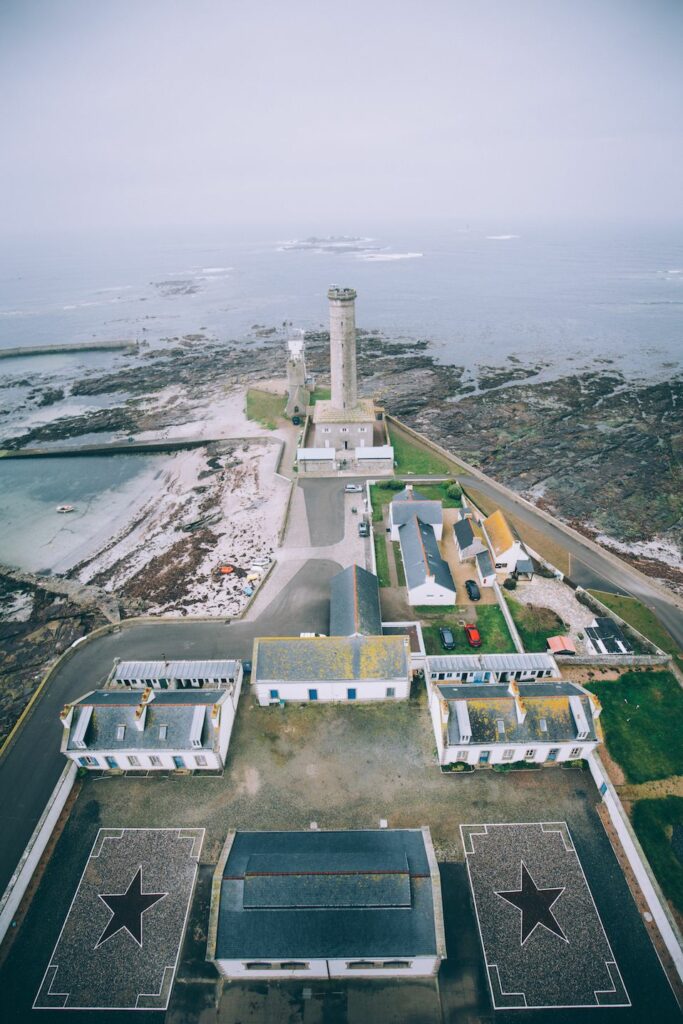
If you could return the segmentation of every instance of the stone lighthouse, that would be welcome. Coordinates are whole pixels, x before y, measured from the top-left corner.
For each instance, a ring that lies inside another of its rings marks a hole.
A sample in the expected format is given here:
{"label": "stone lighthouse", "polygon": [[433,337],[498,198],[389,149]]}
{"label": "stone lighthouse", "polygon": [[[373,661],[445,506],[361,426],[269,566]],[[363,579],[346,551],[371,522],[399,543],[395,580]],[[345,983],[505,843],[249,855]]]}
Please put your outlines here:
{"label": "stone lighthouse", "polygon": [[330,360],[331,382],[331,406],[338,410],[346,410],[355,409],[357,402],[356,339],[355,326],[355,305],[356,293],[354,289],[332,286],[328,291],[330,319]]}

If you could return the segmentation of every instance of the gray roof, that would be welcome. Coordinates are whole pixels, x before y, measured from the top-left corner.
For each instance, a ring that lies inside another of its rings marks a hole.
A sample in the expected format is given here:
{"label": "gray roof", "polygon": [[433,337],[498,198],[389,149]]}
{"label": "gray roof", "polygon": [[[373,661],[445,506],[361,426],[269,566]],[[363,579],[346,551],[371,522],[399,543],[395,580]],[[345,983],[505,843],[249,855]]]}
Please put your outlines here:
{"label": "gray roof", "polygon": [[490,575],[495,572],[493,564],[488,549],[477,553],[475,557],[478,566],[482,576],[485,577]]}
{"label": "gray roof", "polygon": [[453,527],[454,534],[459,547],[462,549],[466,548],[473,544],[476,538],[469,519],[462,519],[455,522]]}
{"label": "gray roof", "polygon": [[153,680],[166,679],[235,679],[241,662],[234,660],[218,660],[202,661],[198,660],[168,661],[120,661],[115,667],[113,678],[118,681],[145,679]]}
{"label": "gray roof", "polygon": [[550,670],[559,675],[556,663],[551,655],[540,653],[525,654],[457,655],[444,655],[430,656],[427,661],[431,672],[468,672],[485,671],[504,672]]}
{"label": "gray roof", "polygon": [[506,686],[491,685],[485,687],[465,684],[452,687],[439,687],[441,694],[449,702],[448,741],[451,746],[464,745],[459,729],[455,705],[456,700],[466,700],[471,730],[470,745],[486,744],[508,746],[514,744],[525,744],[572,741],[577,739],[577,729],[570,704],[570,697],[579,697],[590,730],[586,740],[577,742],[595,741],[597,737],[591,707],[590,697],[578,686],[568,683],[518,683],[518,688],[526,713],[524,721],[518,722],[514,698]]}
{"label": "gray roof", "polygon": [[331,579],[330,618],[330,634],[334,636],[349,636],[359,634],[376,636],[382,634],[382,629],[378,577],[359,566],[354,564],[336,575]]}
{"label": "gray roof", "polygon": [[[73,736],[81,715],[86,714],[90,716],[84,739],[86,746],[83,752],[102,750],[125,751],[152,750],[190,750],[190,738],[196,708],[203,708],[204,719],[200,737],[201,745],[197,750],[213,750],[218,736],[218,728],[213,725],[211,709],[213,705],[222,703],[229,696],[225,690],[200,690],[166,691],[154,692],[154,699],[147,701],[143,730],[136,727],[136,711],[142,700],[140,692],[122,691],[95,691],[74,702],[72,719],[66,750],[82,750],[73,743]],[[120,726],[126,727],[123,738],[117,740],[117,731]],[[162,739],[159,728],[166,725],[166,737]]]}
{"label": "gray roof", "polygon": [[423,585],[428,575],[433,575],[437,584],[455,593],[456,588],[448,565],[441,556],[433,528],[414,518],[399,527],[399,539],[408,589]]}
{"label": "gray roof", "polygon": [[530,573],[530,574],[534,572],[533,561],[529,558],[522,558],[517,561],[515,569],[519,573]]}
{"label": "gray roof", "polygon": [[406,636],[361,636],[345,637],[334,636],[330,637],[278,638],[257,638],[254,643],[252,682],[305,682],[318,683],[349,680],[405,680],[410,674],[409,642]]}
{"label": "gray roof", "polygon": [[355,958],[433,956],[440,952],[435,923],[434,901],[440,897],[434,891],[423,831],[411,829],[373,831],[237,832],[222,874],[215,955],[217,959],[288,960],[343,957]]}
{"label": "gray roof", "polygon": [[633,646],[617,623],[609,617],[604,617],[596,617],[594,625],[586,628],[584,633],[592,640],[603,646],[608,654],[633,653]]}
{"label": "gray roof", "polygon": [[418,516],[423,522],[435,525],[441,524],[443,515],[442,505],[440,501],[426,498],[413,491],[411,497],[410,493],[404,490],[396,495],[391,503],[391,517],[393,524],[399,526],[411,520],[414,516]]}

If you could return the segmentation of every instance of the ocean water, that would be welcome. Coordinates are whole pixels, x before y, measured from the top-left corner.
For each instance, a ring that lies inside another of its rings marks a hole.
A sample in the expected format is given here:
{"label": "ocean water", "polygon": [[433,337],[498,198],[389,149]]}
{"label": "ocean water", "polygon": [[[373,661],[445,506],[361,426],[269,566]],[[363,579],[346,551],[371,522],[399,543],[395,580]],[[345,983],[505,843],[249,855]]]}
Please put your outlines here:
{"label": "ocean water", "polygon": [[[510,358],[544,367],[545,378],[590,367],[617,369],[633,379],[662,379],[680,370],[683,332],[683,233],[674,228],[613,229],[496,225],[364,230],[357,237],[310,242],[311,231],[236,236],[217,229],[192,232],[27,239],[5,245],[0,256],[0,348],[133,338],[161,348],[179,337],[200,332],[220,342],[239,341],[257,326],[282,328],[284,320],[309,330],[327,326],[326,290],[332,282],[357,288],[357,326],[392,336],[426,340],[437,361],[470,367],[504,365]],[[0,562],[61,571],[88,551],[129,512],[150,481],[151,465],[140,455],[119,459],[43,460],[39,463],[0,462]],[[0,359],[0,437],[13,436],[36,423],[121,402],[126,396],[70,397],[68,384],[82,375],[135,363],[140,356],[127,352],[97,352]],[[64,401],[37,409],[30,392],[47,384],[65,387]],[[66,501],[79,506],[78,514],[55,516],[54,507]]]}

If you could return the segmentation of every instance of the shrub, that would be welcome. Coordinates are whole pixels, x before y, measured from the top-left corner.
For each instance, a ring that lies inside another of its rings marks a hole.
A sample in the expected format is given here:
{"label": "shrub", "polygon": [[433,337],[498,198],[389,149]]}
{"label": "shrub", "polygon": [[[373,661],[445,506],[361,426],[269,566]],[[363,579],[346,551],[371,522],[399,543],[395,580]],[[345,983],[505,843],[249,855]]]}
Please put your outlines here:
{"label": "shrub", "polygon": [[381,486],[388,490],[395,491],[399,491],[403,489],[405,485],[403,481],[393,478],[384,482]]}
{"label": "shrub", "polygon": [[462,490],[459,484],[455,481],[450,483],[447,487],[446,492],[447,497],[455,500],[459,500],[462,496]]}
{"label": "shrub", "polygon": [[458,773],[465,772],[470,772],[474,770],[474,766],[462,761],[458,761],[453,763],[443,766],[443,771],[448,772],[454,772]]}
{"label": "shrub", "polygon": [[517,586],[517,581],[514,577],[509,577],[504,580],[503,585],[504,588],[510,591],[515,590]]}

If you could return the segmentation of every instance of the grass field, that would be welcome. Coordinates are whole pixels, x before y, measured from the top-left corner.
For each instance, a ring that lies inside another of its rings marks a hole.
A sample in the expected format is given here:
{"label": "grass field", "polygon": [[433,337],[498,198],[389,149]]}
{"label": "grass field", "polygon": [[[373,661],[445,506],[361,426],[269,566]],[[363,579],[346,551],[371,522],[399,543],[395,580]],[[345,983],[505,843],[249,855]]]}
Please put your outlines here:
{"label": "grass field", "polygon": [[[383,486],[384,482],[370,486],[371,495],[372,513],[373,522],[382,522],[385,508],[393,499],[397,492],[389,487]],[[416,485],[416,489],[428,499],[441,501],[444,508],[456,508],[461,506],[461,498],[450,498],[446,493],[450,482],[422,484]]]}
{"label": "grass field", "polygon": [[683,865],[671,846],[671,837],[674,827],[683,830],[683,797],[670,796],[665,798],[640,800],[634,805],[632,816],[634,827],[646,855],[666,897],[671,900],[679,912],[683,914]]}
{"label": "grass field", "polygon": [[380,587],[389,587],[390,583],[388,563],[388,557],[384,535],[381,533],[373,535],[373,540],[375,550],[377,573]]}
{"label": "grass field", "polygon": [[309,404],[312,406],[319,400],[329,400],[331,397],[331,389],[324,387],[316,387],[316,390],[310,394]]}
{"label": "grass field", "polygon": [[406,587],[406,583],[405,572],[399,542],[395,541],[392,544],[394,555],[394,559],[397,572],[398,584],[401,587]]}
{"label": "grass field", "polygon": [[[415,606],[415,612],[422,622],[422,629],[427,653],[433,655],[451,653],[463,654],[486,653],[515,653],[515,648],[500,608],[496,605],[479,606],[475,609],[472,605],[460,607],[447,607]],[[470,647],[465,636],[462,623],[472,623],[477,625],[481,634],[482,646],[476,649]],[[446,652],[443,647],[439,635],[439,629],[442,625],[452,630],[456,644],[454,651]]]}
{"label": "grass field", "polygon": [[547,641],[548,637],[563,633],[565,629],[564,623],[553,610],[542,607],[522,604],[511,595],[503,592],[514,621],[526,651],[532,653],[544,653],[547,649]]}
{"label": "grass field", "polygon": [[[552,565],[566,575],[570,574],[570,565],[569,556],[565,548],[551,540],[540,531],[528,525],[513,513],[506,511],[504,516],[517,531],[522,540],[537,552]],[[498,507],[493,499],[468,485],[467,493],[471,495],[472,500],[486,516],[492,514]]]}
{"label": "grass field", "polygon": [[660,623],[651,610],[633,598],[599,591],[588,591],[594,596],[637,630],[644,636],[664,651],[677,657],[679,664],[683,664],[683,652],[669,633]]}
{"label": "grass field", "polygon": [[256,389],[248,389],[246,397],[246,414],[248,419],[258,422],[267,429],[272,430],[276,429],[278,419],[283,417],[286,404],[286,396],[274,394]]}
{"label": "grass field", "polygon": [[591,683],[586,687],[597,695],[603,707],[601,721],[608,750],[611,756],[623,769],[628,782],[635,784],[683,773],[683,744],[681,740],[681,722],[683,718],[683,693],[676,679],[668,672],[636,671],[623,674],[618,680]]}
{"label": "grass field", "polygon": [[394,458],[398,474],[406,473],[432,475],[447,475],[451,476],[457,471],[457,467],[443,459],[433,452],[414,441],[400,431],[390,428],[390,442],[394,448]]}

